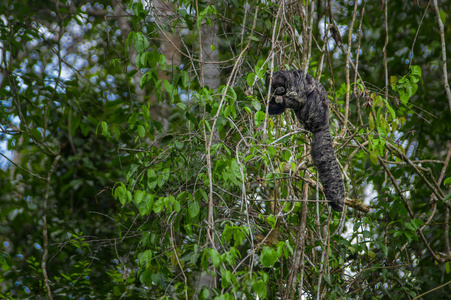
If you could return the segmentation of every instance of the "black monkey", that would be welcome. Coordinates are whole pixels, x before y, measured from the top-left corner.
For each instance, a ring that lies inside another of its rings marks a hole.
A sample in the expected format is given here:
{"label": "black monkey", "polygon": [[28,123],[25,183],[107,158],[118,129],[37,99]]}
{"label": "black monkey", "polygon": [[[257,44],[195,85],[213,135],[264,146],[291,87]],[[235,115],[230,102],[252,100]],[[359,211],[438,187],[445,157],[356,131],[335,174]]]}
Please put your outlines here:
{"label": "black monkey", "polygon": [[276,72],[273,76],[270,91],[271,95],[268,110],[269,114],[282,114],[287,107],[293,109],[297,117],[307,130],[313,134],[311,146],[311,152],[314,163],[318,171],[319,177],[324,189],[324,193],[332,208],[337,211],[343,210],[345,195],[343,179],[335,155],[332,143],[332,139],[329,129],[329,109],[327,93],[323,86],[311,76],[302,70],[294,70],[292,71],[282,71]]}

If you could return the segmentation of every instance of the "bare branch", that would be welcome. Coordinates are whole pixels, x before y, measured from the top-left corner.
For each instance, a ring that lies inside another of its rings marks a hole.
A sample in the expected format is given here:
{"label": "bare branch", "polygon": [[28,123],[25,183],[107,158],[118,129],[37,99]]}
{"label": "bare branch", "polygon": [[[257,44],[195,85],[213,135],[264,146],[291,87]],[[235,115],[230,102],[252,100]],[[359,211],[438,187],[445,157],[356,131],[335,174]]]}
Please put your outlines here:
{"label": "bare branch", "polygon": [[446,48],[445,36],[443,23],[441,19],[439,10],[437,0],[434,0],[434,6],[436,14],[436,16],[440,31],[441,45],[442,52],[443,72],[443,77],[444,85],[449,105],[450,110],[451,112],[451,92],[448,80],[447,69]]}

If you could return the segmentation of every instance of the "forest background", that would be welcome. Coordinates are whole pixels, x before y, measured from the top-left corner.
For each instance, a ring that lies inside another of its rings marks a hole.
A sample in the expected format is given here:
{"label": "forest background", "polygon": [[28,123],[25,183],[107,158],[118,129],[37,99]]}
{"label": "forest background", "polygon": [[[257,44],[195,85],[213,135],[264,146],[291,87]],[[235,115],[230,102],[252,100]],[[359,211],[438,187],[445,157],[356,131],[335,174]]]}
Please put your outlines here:
{"label": "forest background", "polygon": [[[156,299],[451,299],[450,207],[451,105],[447,58],[451,56],[451,7],[448,0],[322,1],[92,1],[22,0],[0,2],[0,163],[0,296],[5,298]],[[292,112],[269,118],[266,109],[269,79],[276,70],[303,69],[321,82],[328,92],[331,110],[331,135],[346,187],[347,203],[344,213],[332,212],[325,201],[310,155],[310,134],[301,128]]]}

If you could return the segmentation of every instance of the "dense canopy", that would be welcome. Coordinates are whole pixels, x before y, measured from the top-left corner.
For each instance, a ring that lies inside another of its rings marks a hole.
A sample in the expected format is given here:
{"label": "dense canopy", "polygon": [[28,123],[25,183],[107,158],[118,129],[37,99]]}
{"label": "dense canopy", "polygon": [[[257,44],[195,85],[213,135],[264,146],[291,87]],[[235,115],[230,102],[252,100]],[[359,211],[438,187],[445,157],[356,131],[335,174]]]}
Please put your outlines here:
{"label": "dense canopy", "polygon": [[[172,1],[154,0],[114,1],[5,0],[0,2],[0,297],[10,299],[38,298],[123,299],[451,299],[450,209],[451,205],[451,93],[449,85],[451,46],[451,8],[448,0],[319,1]],[[312,136],[289,110],[277,116],[268,116],[269,86],[275,71],[303,69],[326,87],[330,109],[330,131],[337,160],[345,184],[346,204],[343,213],[330,209],[311,154]]]}

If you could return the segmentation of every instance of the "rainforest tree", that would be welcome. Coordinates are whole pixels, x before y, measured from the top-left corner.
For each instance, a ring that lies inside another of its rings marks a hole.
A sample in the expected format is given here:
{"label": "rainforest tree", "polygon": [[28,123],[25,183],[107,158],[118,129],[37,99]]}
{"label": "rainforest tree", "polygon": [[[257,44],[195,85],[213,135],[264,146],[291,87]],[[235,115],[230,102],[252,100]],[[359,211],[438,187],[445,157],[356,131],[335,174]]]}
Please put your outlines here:
{"label": "rainforest tree", "polygon": [[[451,298],[450,208],[451,106],[447,58],[451,52],[448,1],[130,1],[72,1],[22,0],[1,2],[0,9],[0,150],[1,160],[0,182],[1,296],[11,299],[30,297],[189,299],[284,299],[384,298],[388,299]],[[330,111],[329,129],[340,172],[344,180],[346,198],[343,213],[330,210],[311,153],[312,134],[298,122],[292,110],[276,116],[268,116],[269,86],[276,71],[303,69],[326,88]]]}

